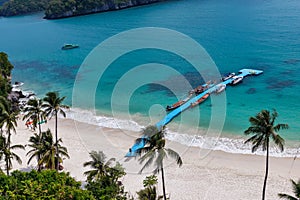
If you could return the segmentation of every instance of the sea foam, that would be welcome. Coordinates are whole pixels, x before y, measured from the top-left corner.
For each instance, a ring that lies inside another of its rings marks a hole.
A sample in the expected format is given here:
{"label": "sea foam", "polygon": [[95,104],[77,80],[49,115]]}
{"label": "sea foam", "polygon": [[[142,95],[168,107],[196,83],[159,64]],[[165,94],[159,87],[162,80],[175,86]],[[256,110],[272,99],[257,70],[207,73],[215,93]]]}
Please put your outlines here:
{"label": "sea foam", "polygon": [[[198,147],[203,149],[212,150],[217,150],[229,153],[244,154],[252,154],[251,148],[251,144],[244,144],[245,140],[244,138],[231,138],[222,136],[220,137],[201,135],[191,135],[184,133],[173,131],[167,128],[166,131],[166,138],[171,141],[174,141],[187,146],[194,147]],[[75,108],[71,108],[67,113],[67,118],[72,119],[77,121],[102,127],[132,131],[139,132],[146,126],[141,125],[135,121],[131,120],[122,119],[106,116],[100,116],[95,114],[94,112]],[[300,156],[300,150],[299,145],[295,144],[285,148],[284,152],[280,152],[278,148],[274,147],[270,147],[270,156],[277,157],[296,157]],[[253,154],[260,155],[265,155],[265,152],[258,150]]]}

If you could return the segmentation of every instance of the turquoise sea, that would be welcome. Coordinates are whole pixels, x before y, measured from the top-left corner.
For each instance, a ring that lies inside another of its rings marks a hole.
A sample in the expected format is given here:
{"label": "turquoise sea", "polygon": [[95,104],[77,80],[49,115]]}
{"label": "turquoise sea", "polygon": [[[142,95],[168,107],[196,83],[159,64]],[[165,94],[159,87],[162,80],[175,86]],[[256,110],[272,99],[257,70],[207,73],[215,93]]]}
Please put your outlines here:
{"label": "turquoise sea", "polygon": [[[226,88],[226,117],[222,135],[218,140],[212,136],[212,140],[217,140],[215,149],[233,152],[245,152],[241,143],[244,137],[243,132],[249,125],[248,118],[263,109],[276,109],[279,114],[278,122],[289,124],[290,129],[281,132],[291,149],[286,153],[292,157],[300,146],[300,15],[300,2],[296,0],[283,1],[279,0],[254,1],[246,0],[213,0],[209,1],[201,0],[178,1],[167,1],[155,4],[123,10],[57,20],[43,20],[43,13],[7,18],[0,18],[0,51],[6,52],[14,65],[13,80],[25,82],[24,88],[33,90],[40,96],[51,90],[59,91],[62,95],[67,96],[66,103],[72,105],[72,94],[74,82],[78,71],[85,58],[97,45],[118,33],[136,28],[151,27],[166,28],[180,32],[192,38],[204,47],[216,64],[221,74],[236,72],[243,68],[252,68],[264,70],[264,75],[246,78],[241,85]],[[197,73],[186,60],[174,54],[154,49],[143,49],[138,51],[131,52],[118,58],[105,72],[99,81],[95,97],[95,106],[97,110],[97,117],[87,112],[92,108],[81,107],[73,109],[83,117],[75,119],[109,127],[118,127],[136,130],[146,125],[155,123],[165,116],[164,107],[175,102],[186,94],[185,88],[180,86],[176,76],[163,70],[154,71],[149,68],[149,74],[154,73],[160,78],[162,84],[168,83],[177,88],[180,95],[175,96],[168,88],[154,84],[142,85],[131,94],[128,105],[118,105],[113,108],[111,101],[114,89],[120,78],[129,71],[140,65],[150,63],[158,63],[169,66],[185,77],[194,88],[202,81]],[[184,121],[181,115],[169,125],[169,138],[187,144],[193,139],[193,145],[202,144],[201,138],[210,123],[212,109],[217,106],[208,100],[197,109],[188,110]],[[74,43],[79,44],[80,48],[62,52],[61,48],[64,43]],[[200,122],[195,125],[193,117],[200,114]],[[144,75],[134,77],[132,81],[142,81]],[[131,115],[128,121],[127,109]],[[90,90],[88,84],[85,90]],[[107,49],[107,55],[111,49]]]}

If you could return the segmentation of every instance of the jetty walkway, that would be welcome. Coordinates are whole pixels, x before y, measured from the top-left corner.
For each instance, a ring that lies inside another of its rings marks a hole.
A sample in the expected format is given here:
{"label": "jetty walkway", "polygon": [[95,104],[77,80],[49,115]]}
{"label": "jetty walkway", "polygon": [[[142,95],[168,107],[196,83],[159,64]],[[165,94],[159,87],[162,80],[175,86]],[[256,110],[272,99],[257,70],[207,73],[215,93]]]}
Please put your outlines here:
{"label": "jetty walkway", "polygon": [[[234,76],[220,83],[211,85],[211,87],[198,95],[192,98],[188,101],[179,107],[170,112],[160,121],[156,123],[156,127],[160,130],[166,125],[172,121],[172,120],[182,112],[189,108],[191,104],[196,102],[206,94],[209,93],[209,94],[215,91],[216,91],[220,84],[224,84],[226,85],[231,84],[235,78]],[[250,75],[259,75],[263,73],[264,72],[260,70],[250,69],[241,69],[237,75],[239,77],[243,77],[243,78]],[[128,153],[127,152],[126,157],[132,157],[136,156],[136,151],[141,148],[143,148],[145,144],[144,140],[142,140],[138,143],[136,142],[130,149]]]}

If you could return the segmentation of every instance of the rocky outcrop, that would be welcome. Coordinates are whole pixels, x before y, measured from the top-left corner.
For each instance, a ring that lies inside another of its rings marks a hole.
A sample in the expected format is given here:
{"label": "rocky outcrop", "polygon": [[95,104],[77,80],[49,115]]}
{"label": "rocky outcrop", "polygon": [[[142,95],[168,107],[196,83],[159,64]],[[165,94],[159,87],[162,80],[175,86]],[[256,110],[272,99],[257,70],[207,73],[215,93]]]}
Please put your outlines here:
{"label": "rocky outcrop", "polygon": [[105,0],[105,1],[100,4],[101,5],[96,5],[93,7],[88,6],[88,8],[82,8],[82,6],[74,5],[58,9],[57,8],[58,5],[51,5],[46,9],[45,14],[45,19],[57,19],[71,17],[82,15],[85,15],[95,13],[111,11],[123,9],[138,6],[159,2],[163,0]]}

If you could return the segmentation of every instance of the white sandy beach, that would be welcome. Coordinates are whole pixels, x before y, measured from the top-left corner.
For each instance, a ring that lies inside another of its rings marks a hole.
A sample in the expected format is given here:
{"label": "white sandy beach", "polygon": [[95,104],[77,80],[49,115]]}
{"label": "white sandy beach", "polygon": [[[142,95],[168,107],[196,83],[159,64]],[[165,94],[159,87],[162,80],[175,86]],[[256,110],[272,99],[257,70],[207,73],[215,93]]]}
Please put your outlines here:
{"label": "white sandy beach", "polygon": [[[166,188],[172,200],[188,200],[192,199],[207,200],[222,200],[226,199],[241,200],[253,200],[261,198],[262,185],[264,177],[265,157],[261,156],[251,155],[231,154],[218,151],[207,151],[192,147],[188,147],[174,142],[168,141],[167,146],[179,152],[183,160],[183,165],[180,169],[174,162],[169,162],[165,164]],[[141,166],[134,158],[128,161],[124,156],[133,143],[139,133],[135,132],[124,131],[119,129],[109,129],[83,123],[68,119],[59,119],[59,135],[63,140],[63,145],[67,147],[71,158],[64,161],[64,170],[68,172],[79,181],[84,181],[83,172],[87,170],[83,168],[83,163],[89,160],[89,156],[88,152],[92,150],[100,150],[104,152],[108,158],[115,157],[126,169],[127,174],[122,180],[126,190],[132,195],[136,197],[136,192],[143,187],[142,180],[152,171],[148,169],[142,174],[137,174]],[[270,170],[267,188],[267,199],[271,200],[278,199],[277,193],[283,192],[292,194],[290,179],[298,180],[300,177],[300,159],[286,158],[270,158]],[[26,144],[29,138],[34,133],[26,128],[23,121],[18,122],[17,134],[13,136],[12,140],[14,144]],[[21,166],[14,162],[14,168],[17,169],[27,170],[35,164],[27,165],[28,158],[25,155],[30,148],[26,147],[26,151],[18,151],[17,153],[22,157],[23,163]],[[42,126],[44,131],[49,126],[54,133],[54,119],[47,124]],[[160,175],[158,188],[161,195]]]}

